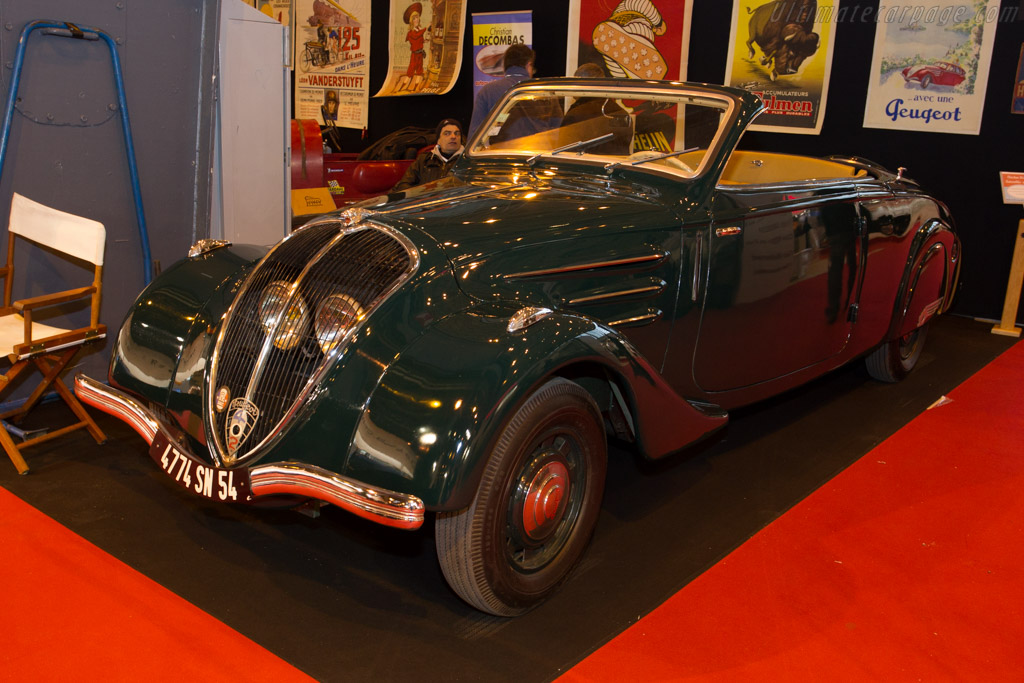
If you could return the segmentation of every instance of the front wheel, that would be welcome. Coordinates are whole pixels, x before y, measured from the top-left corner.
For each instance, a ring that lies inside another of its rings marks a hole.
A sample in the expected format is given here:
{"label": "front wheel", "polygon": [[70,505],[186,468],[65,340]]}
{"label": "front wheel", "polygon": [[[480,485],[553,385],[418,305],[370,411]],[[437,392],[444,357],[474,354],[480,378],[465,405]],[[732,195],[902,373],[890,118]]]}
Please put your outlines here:
{"label": "front wheel", "polygon": [[879,381],[896,382],[905,378],[918,362],[927,333],[927,324],[898,339],[884,343],[869,354],[865,360],[866,367],[871,376]]}
{"label": "front wheel", "polygon": [[568,575],[584,551],[596,523],[605,481],[607,450],[600,411],[591,396],[579,385],[557,377],[542,386],[526,400],[505,426],[489,456],[477,494],[468,509],[438,514],[436,525],[437,552],[446,580],[460,597],[479,610],[501,616],[515,616],[530,610],[549,596]]}

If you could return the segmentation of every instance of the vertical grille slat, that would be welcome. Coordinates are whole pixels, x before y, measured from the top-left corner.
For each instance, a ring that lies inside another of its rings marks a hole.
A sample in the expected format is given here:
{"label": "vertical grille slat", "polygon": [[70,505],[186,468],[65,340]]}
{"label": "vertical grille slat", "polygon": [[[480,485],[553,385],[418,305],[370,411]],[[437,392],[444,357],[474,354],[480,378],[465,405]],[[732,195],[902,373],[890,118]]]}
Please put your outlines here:
{"label": "vertical grille slat", "polygon": [[[343,222],[332,221],[303,228],[273,249],[250,276],[226,316],[217,342],[209,380],[207,404],[212,408],[214,395],[223,388],[229,393],[229,405],[224,411],[209,410],[210,426],[219,462],[234,463],[253,457],[263,444],[281,431],[285,420],[299,408],[332,358],[343,352],[341,345],[325,356],[316,339],[315,320],[319,305],[334,295],[343,294],[356,300],[367,315],[413,274],[418,266],[418,252],[404,237],[387,229],[367,224],[348,229]],[[268,287],[278,281],[290,287],[297,282],[290,301],[305,305],[305,323],[298,319],[283,320],[278,331],[303,327],[294,348],[285,349],[272,345],[266,354],[266,336],[258,307]],[[236,410],[230,400],[243,397],[258,414],[236,451],[227,446],[226,428]],[[267,357],[262,367],[258,363],[261,353]]]}

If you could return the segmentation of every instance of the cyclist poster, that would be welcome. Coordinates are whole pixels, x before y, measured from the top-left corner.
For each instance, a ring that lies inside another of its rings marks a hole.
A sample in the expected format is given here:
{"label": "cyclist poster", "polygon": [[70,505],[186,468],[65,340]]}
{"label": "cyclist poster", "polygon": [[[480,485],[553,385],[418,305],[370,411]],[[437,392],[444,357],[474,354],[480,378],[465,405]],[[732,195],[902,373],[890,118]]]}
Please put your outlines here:
{"label": "cyclist poster", "polygon": [[389,66],[386,80],[375,96],[392,96],[444,94],[452,88],[461,70],[463,31],[465,20],[465,0],[392,0],[390,7],[389,42]]}
{"label": "cyclist poster", "polygon": [[362,129],[368,125],[370,30],[370,0],[295,0],[295,106],[294,117],[298,119],[315,119],[323,126],[329,118],[338,127]]}

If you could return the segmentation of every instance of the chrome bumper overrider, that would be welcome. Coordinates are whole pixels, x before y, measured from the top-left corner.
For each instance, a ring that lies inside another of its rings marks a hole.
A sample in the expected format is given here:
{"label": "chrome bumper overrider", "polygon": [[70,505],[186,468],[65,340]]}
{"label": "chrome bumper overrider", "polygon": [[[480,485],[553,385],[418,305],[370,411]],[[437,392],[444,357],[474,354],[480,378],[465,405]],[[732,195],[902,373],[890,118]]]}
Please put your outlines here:
{"label": "chrome bumper overrider", "polygon": [[[422,525],[424,518],[424,504],[415,496],[371,487],[315,466],[292,462],[277,462],[248,468],[250,483],[250,500],[261,496],[278,495],[293,495],[311,498],[333,504],[359,516],[384,525],[404,529],[416,529]],[[136,430],[151,445],[159,432],[163,432],[170,442],[176,442],[173,432],[142,403],[122,392],[81,374],[75,376],[75,393],[83,402],[124,421]]]}

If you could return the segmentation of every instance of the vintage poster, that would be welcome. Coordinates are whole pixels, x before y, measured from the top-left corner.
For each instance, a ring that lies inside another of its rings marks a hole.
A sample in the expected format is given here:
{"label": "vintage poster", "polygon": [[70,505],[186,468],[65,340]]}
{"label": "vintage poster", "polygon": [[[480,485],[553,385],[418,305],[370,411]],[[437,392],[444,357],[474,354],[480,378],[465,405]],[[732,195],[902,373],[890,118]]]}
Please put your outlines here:
{"label": "vintage poster", "polygon": [[465,0],[428,0],[412,2],[405,0],[390,0],[389,67],[385,81],[375,96],[392,96],[444,94],[452,88],[461,70],[463,28],[465,20]]}
{"label": "vintage poster", "polygon": [[286,26],[291,26],[291,7],[293,0],[256,0],[256,8],[266,15],[276,20]]}
{"label": "vintage poster", "polygon": [[478,13],[472,14],[473,34],[473,69],[474,95],[487,83],[503,77],[504,71],[503,58],[506,50],[513,44],[522,44],[533,48],[532,27],[532,11],[526,11]]}
{"label": "vintage poster", "polygon": [[728,58],[724,83],[753,92],[763,100],[765,109],[750,130],[805,134],[819,134],[824,120],[836,29],[842,9],[839,0],[734,0]]}
{"label": "vintage poster", "polygon": [[[685,80],[692,0],[570,0],[566,66],[566,75],[572,76],[580,65],[590,63],[599,65],[609,77],[662,80]],[[676,125],[678,113],[673,107],[646,118],[655,123],[646,129],[639,122],[633,144],[634,151],[648,150],[671,151],[683,147],[683,126]]]}
{"label": "vintage poster", "polygon": [[327,118],[340,127],[364,129],[368,122],[368,106],[370,35],[370,0],[295,0],[295,23],[296,27],[294,59],[295,77],[295,110],[292,115],[298,119],[314,119],[324,126]]}
{"label": "vintage poster", "polygon": [[999,15],[999,0],[967,0],[950,4],[929,6],[904,4],[881,7],[877,18],[874,48],[864,116],[864,127],[964,134],[976,134],[980,131],[988,74]]}
{"label": "vintage poster", "polygon": [[1011,109],[1012,113],[1019,114],[1024,114],[1024,44],[1022,44],[1016,72]]}

